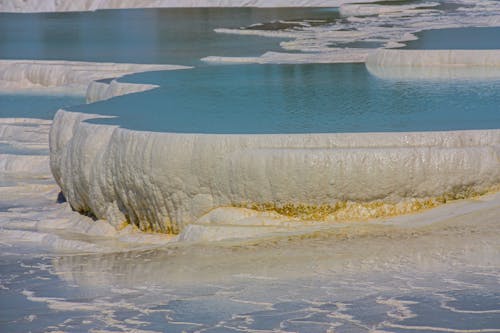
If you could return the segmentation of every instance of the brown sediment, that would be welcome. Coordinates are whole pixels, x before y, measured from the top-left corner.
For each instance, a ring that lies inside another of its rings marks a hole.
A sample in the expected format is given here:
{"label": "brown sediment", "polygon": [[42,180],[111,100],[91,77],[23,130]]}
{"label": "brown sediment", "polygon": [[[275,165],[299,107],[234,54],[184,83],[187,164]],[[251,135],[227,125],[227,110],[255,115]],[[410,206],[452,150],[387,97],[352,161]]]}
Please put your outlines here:
{"label": "brown sediment", "polygon": [[500,185],[498,185],[483,191],[478,191],[471,187],[465,186],[448,192],[436,197],[412,198],[405,198],[396,202],[377,200],[367,202],[345,201],[336,201],[331,204],[326,204],[316,205],[297,203],[245,203],[234,205],[236,207],[250,209],[263,212],[275,212],[281,215],[304,221],[337,221],[341,222],[354,221],[364,221],[372,219],[397,216],[415,213],[440,206],[449,202],[465,199],[474,199],[486,194],[496,192],[500,190]]}
{"label": "brown sediment", "polygon": [[[451,190],[437,197],[407,198],[392,202],[388,199],[363,202],[358,202],[350,200],[337,200],[330,204],[317,205],[298,203],[249,203],[233,204],[232,207],[251,209],[260,212],[273,212],[285,217],[291,218],[298,221],[311,222],[358,222],[381,218],[385,218],[417,213],[455,201],[467,199],[477,199],[482,196],[500,191],[500,183],[485,190],[477,190],[472,186],[462,186]],[[130,225],[143,232],[155,234],[178,235],[181,231],[167,219],[161,227],[161,231],[146,220],[140,220],[132,221],[127,214],[124,221],[115,228],[119,231]],[[79,209],[81,214],[97,219],[91,210]]]}

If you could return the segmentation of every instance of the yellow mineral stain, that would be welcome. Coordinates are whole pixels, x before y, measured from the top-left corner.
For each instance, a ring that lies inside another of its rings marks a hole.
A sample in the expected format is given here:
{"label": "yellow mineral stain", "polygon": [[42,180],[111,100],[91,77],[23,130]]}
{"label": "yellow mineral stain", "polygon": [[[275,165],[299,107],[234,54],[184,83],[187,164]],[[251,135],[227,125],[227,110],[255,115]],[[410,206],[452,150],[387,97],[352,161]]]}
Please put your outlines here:
{"label": "yellow mineral stain", "polygon": [[[233,207],[250,209],[261,212],[273,212],[297,220],[306,222],[311,221],[347,222],[352,221],[367,221],[372,219],[392,217],[420,212],[429,209],[437,207],[453,201],[468,199],[478,199],[483,195],[495,193],[500,191],[500,185],[497,185],[483,191],[478,191],[466,186],[454,189],[437,197],[415,198],[409,198],[403,199],[397,202],[390,202],[382,200],[376,200],[367,202],[345,201],[336,201],[331,204],[314,205],[299,203],[275,203],[271,202],[257,203],[248,203],[234,204]],[[122,222],[117,228],[118,232],[131,225],[143,232],[154,234],[170,235],[174,236],[180,233],[179,226],[173,223],[168,218],[164,220],[161,226],[146,220],[141,220],[137,222],[133,222],[129,219]],[[80,213],[89,216],[93,216],[93,212],[90,209],[86,210],[80,210]]]}
{"label": "yellow mineral stain", "polygon": [[170,235],[174,236],[179,234],[180,232],[177,226],[173,225],[171,221],[167,218],[163,223],[162,225],[154,224],[146,220],[142,220],[136,225],[135,226],[139,230],[145,233],[153,234]]}
{"label": "yellow mineral stain", "polygon": [[124,221],[122,221],[116,228],[117,231],[121,231],[130,225],[130,222],[126,220]]}
{"label": "yellow mineral stain", "polygon": [[246,203],[234,205],[236,207],[246,208],[264,212],[275,212],[281,215],[304,221],[337,221],[341,222],[354,221],[363,221],[380,218],[399,216],[418,212],[436,207],[452,201],[467,199],[475,199],[486,194],[496,192],[500,190],[500,186],[496,186],[484,191],[476,191],[469,187],[465,187],[448,192],[436,197],[416,198],[407,198],[394,203],[381,200],[376,200],[367,202],[343,201],[337,201],[332,204],[313,205],[298,203],[287,203],[283,204],[273,203]]}

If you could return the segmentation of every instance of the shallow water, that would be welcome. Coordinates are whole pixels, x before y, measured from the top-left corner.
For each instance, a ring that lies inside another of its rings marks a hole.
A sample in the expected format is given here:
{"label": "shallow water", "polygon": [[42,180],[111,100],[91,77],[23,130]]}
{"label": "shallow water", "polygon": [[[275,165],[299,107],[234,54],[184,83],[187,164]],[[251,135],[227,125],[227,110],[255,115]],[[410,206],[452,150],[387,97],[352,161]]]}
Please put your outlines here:
{"label": "shallow water", "polygon": [[30,118],[51,120],[58,109],[85,103],[85,98],[81,96],[62,95],[30,94],[25,93],[15,94],[8,94],[4,93],[0,95],[0,118]]}
{"label": "shallow water", "polygon": [[108,10],[93,12],[35,14],[10,14],[0,13],[0,58],[9,59],[77,60],[82,61],[175,64],[200,64],[199,59],[211,55],[229,56],[258,55],[270,50],[278,50],[280,39],[251,36],[231,36],[215,33],[213,29],[222,27],[235,28],[246,27],[256,23],[300,19],[331,20],[338,17],[337,11],[311,8],[279,8],[275,9],[233,8],[193,8],[189,9],[154,9]]}
{"label": "shallow water", "polygon": [[311,133],[450,130],[498,128],[500,96],[497,92],[500,87],[500,80],[473,81],[444,79],[432,81],[382,80],[370,75],[363,64],[308,64],[304,65],[249,65],[211,66],[189,70],[148,73],[124,77],[122,81],[154,83],[160,85],[159,89],[142,93],[124,96],[95,104],[69,108],[76,111],[120,116],[116,119],[99,119],[91,122],[110,124],[118,124],[123,127],[140,130],[168,132],[209,133]]}
{"label": "shallow water", "polygon": [[2,274],[0,296],[4,306],[0,307],[1,329],[10,332],[60,330],[70,332],[84,332],[102,329],[121,332],[136,329],[149,332],[252,332],[257,329],[266,332],[370,332],[378,330],[386,332],[426,332],[471,330],[476,333],[488,329],[494,332],[500,331],[500,282],[498,278],[498,245],[485,229],[477,228],[475,234],[462,235],[449,231],[417,236],[408,235],[405,239],[388,237],[341,239],[326,237],[298,240],[279,239],[254,245],[214,245],[170,246],[162,249],[105,254],[24,256],[12,253],[16,250],[2,247],[1,270],[9,273]]}

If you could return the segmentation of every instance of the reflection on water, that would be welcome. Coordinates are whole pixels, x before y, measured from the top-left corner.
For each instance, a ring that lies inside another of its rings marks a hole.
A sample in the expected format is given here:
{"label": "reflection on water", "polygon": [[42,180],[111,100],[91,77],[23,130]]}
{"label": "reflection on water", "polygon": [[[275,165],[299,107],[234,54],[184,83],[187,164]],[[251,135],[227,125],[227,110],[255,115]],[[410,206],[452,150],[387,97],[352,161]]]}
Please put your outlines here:
{"label": "reflection on water", "polygon": [[396,234],[356,237],[349,239],[325,236],[291,239],[285,238],[245,244],[202,244],[194,246],[171,245],[161,249],[110,254],[73,255],[30,259],[17,256],[4,256],[0,264],[3,272],[0,283],[2,300],[10,299],[11,307],[1,307],[2,328],[10,332],[49,328],[62,331],[85,332],[91,329],[104,329],[121,332],[136,329],[157,332],[250,332],[256,330],[283,332],[370,332],[377,330],[387,332],[475,330],[488,329],[500,331],[500,282],[498,272],[500,254],[496,237],[498,227],[493,223],[456,229],[431,229],[417,233],[402,229]]}
{"label": "reflection on water", "polygon": [[70,109],[76,111],[120,116],[116,119],[100,119],[95,122],[110,124],[119,124],[123,127],[140,130],[169,132],[222,133],[294,133],[452,130],[497,128],[500,120],[498,111],[500,80],[475,81],[446,79],[434,81],[382,80],[370,75],[363,64],[309,64],[305,65],[253,65],[211,66],[183,71],[172,71],[137,74],[121,79],[127,82],[160,84],[161,88],[143,93],[124,96],[103,102]]}
{"label": "reflection on water", "polygon": [[246,8],[191,8],[189,9],[154,9],[108,10],[93,12],[26,14],[12,14],[0,13],[0,58],[9,59],[34,59],[75,60],[105,62],[161,63],[184,64],[199,64],[199,59],[210,55],[225,56],[257,56],[267,51],[280,49],[279,39],[248,36],[221,35],[214,32],[215,27],[238,28],[258,23],[279,20],[311,19],[330,20],[338,17],[338,12],[312,8],[282,8],[268,9]]}
{"label": "reflection on water", "polygon": [[51,120],[58,109],[73,105],[77,105],[85,103],[85,99],[80,96],[56,95],[39,95],[17,94],[0,94],[0,118],[30,118]]}

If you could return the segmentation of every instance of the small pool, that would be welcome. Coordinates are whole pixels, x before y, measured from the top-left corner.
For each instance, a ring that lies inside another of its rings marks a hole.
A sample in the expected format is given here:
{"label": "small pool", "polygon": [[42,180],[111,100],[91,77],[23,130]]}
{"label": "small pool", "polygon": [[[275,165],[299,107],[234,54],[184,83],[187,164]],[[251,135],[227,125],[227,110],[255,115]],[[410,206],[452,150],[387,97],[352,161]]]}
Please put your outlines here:
{"label": "small pool", "polygon": [[370,75],[363,64],[308,64],[304,65],[252,65],[208,66],[189,70],[152,72],[124,77],[122,81],[159,84],[160,88],[142,93],[128,95],[98,103],[69,108],[74,111],[119,116],[113,119],[96,119],[91,122],[119,125],[126,128],[147,131],[191,133],[251,134],[268,133],[315,133],[449,130],[498,128],[500,124],[500,93],[500,80],[478,81],[456,81],[450,80],[426,81],[382,80]]}

